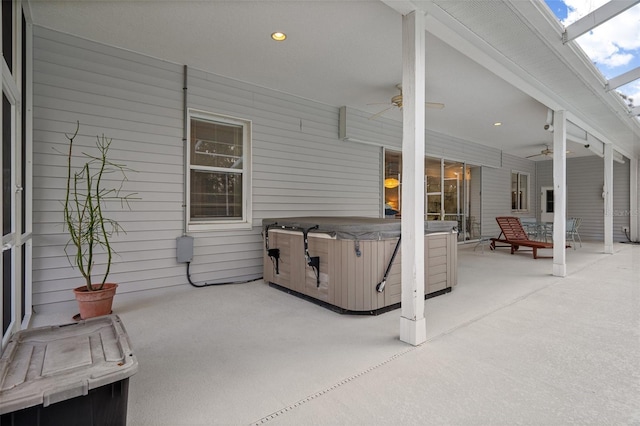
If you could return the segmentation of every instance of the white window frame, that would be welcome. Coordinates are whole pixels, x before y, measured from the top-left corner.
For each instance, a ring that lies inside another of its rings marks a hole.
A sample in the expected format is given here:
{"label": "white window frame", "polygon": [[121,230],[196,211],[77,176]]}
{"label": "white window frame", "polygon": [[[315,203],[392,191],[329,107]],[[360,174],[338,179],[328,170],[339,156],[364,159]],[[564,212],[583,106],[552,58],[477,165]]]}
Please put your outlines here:
{"label": "white window frame", "polygon": [[[188,231],[203,231],[237,229],[252,229],[252,197],[251,172],[252,124],[250,120],[193,109],[188,109],[187,132],[188,137],[185,152],[187,166],[185,180],[186,178],[186,222]],[[192,119],[214,122],[236,126],[243,126],[243,169],[234,169],[234,172],[242,173],[242,194],[243,200],[242,217],[238,219],[218,219],[191,221],[191,170],[201,168],[197,166],[192,166],[190,157],[191,131],[191,123]]]}
{"label": "white window frame", "polygon": [[[517,170],[511,170],[510,178],[509,183],[509,193],[510,205],[512,201],[512,186],[513,174],[517,175],[517,189],[520,190],[521,186],[521,181],[520,176],[527,176],[526,195],[526,208],[521,208],[521,205],[516,205],[516,208],[511,208],[512,212],[525,213],[529,212],[531,203],[531,192],[530,194],[531,180],[530,173]],[[516,204],[519,204],[518,200]]]}
{"label": "white window frame", "polygon": [[[11,105],[11,151],[12,171],[9,185],[12,189],[11,216],[11,231],[2,237],[2,252],[11,251],[11,287],[10,316],[11,320],[5,333],[2,337],[1,347],[5,347],[11,335],[20,328],[26,328],[30,325],[32,306],[31,268],[32,196],[32,150],[31,145],[32,109],[31,93],[32,83],[32,39],[30,18],[27,4],[23,1],[12,1],[13,40],[10,58],[12,65],[11,71],[3,56],[0,69],[0,78],[2,85],[2,92]],[[7,313],[2,311],[4,303],[0,294],[0,317]],[[0,276],[4,276],[4,262],[0,258]],[[26,159],[22,154],[22,143],[26,144]],[[23,113],[26,123],[25,133],[23,136]],[[24,291],[24,301],[22,297],[22,288],[23,277],[25,286]],[[3,210],[0,210],[0,223],[3,223]],[[25,80],[25,92],[22,91],[23,77]],[[3,116],[2,105],[0,103],[0,116]],[[24,14],[26,27],[22,27]],[[0,186],[4,177],[0,174]],[[25,208],[23,224],[23,200]],[[0,33],[2,25],[3,20],[0,18]],[[21,177],[24,170],[25,180]],[[23,67],[23,59],[27,68]],[[23,29],[26,35],[23,39]],[[23,57],[23,46],[25,50]]]}

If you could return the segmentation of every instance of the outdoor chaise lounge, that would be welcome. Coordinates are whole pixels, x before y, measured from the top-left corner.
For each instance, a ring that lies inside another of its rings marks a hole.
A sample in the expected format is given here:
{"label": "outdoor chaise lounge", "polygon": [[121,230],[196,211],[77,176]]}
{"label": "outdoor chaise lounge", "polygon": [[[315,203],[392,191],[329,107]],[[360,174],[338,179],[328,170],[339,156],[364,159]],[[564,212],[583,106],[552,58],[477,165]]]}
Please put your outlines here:
{"label": "outdoor chaise lounge", "polygon": [[499,227],[500,225],[501,232],[498,238],[491,238],[490,250],[495,250],[496,246],[496,242],[508,244],[511,248],[511,254],[513,254],[521,247],[530,247],[532,250],[534,259],[538,258],[537,249],[549,249],[553,248],[553,243],[531,240],[522,225],[518,217],[502,216],[504,217],[496,217]]}

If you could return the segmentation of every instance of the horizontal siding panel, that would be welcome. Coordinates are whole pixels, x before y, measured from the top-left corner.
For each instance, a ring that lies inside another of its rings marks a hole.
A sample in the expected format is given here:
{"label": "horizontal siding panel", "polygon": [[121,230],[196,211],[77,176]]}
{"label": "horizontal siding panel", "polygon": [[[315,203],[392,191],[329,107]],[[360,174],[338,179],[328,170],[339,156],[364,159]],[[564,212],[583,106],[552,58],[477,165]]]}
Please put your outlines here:
{"label": "horizontal siding panel", "polygon": [[[150,123],[159,122],[164,125],[173,123],[176,127],[182,125],[182,121],[176,123],[176,116],[178,118],[183,105],[179,103],[173,108],[166,107],[166,103],[160,104],[141,103],[139,99],[129,99],[126,97],[118,97],[114,96],[114,90],[110,90],[108,95],[97,93],[86,92],[81,90],[77,83],[73,83],[73,89],[70,89],[43,84],[34,85],[34,90],[40,93],[40,99],[54,99],[58,102],[85,103],[92,105],[96,102],[99,102],[100,107],[115,109],[133,115],[136,120],[144,121]],[[163,118],[169,123],[162,123]],[[64,105],[61,105],[60,109],[64,109]]]}
{"label": "horizontal siding panel", "polygon": [[191,105],[195,107],[200,106],[206,109],[211,108],[227,110],[230,105],[240,114],[249,110],[257,123],[261,122],[289,129],[303,128],[304,130],[316,129],[324,132],[338,120],[338,113],[335,108],[330,112],[318,111],[317,104],[309,101],[305,104],[300,99],[296,101],[290,100],[282,100],[241,90],[232,90],[222,84],[213,84],[196,80],[190,77],[188,85]]}
{"label": "horizontal siding panel", "polygon": [[[352,174],[355,172],[360,172],[370,174],[376,174],[377,170],[372,170],[366,167],[362,164],[355,164],[347,158],[340,158],[335,156],[329,157],[300,154],[294,152],[282,153],[280,157],[260,156],[260,150],[257,149],[253,151],[254,157],[254,163],[257,163],[256,158],[259,158],[259,165],[262,167],[268,167],[272,165],[290,164],[293,165],[304,165],[310,168],[316,168],[319,170],[325,170],[325,172],[333,172],[347,174]],[[376,157],[375,162],[379,161]]]}
{"label": "horizontal siding panel", "polygon": [[183,101],[182,92],[175,89],[174,83],[171,90],[161,86],[150,90],[148,85],[108,76],[101,77],[104,81],[103,85],[94,85],[95,75],[89,75],[84,71],[57,64],[48,63],[41,65],[46,66],[48,73],[39,77],[39,85],[53,89],[76,91],[109,99],[121,99],[125,101],[134,102],[139,105],[169,110],[182,110]]}
{"label": "horizontal siding panel", "polygon": [[[73,115],[68,113],[62,114],[55,112],[47,111],[46,115],[38,114],[38,128],[34,129],[34,141],[42,141],[45,139],[50,139],[52,143],[65,141],[64,135],[74,131],[79,120],[80,123],[79,135],[92,139],[99,135],[104,134],[115,141],[125,141],[134,146],[148,146],[149,151],[163,153],[164,148],[171,152],[176,147],[180,147],[180,156],[182,151],[182,129],[173,129],[170,133],[160,134],[159,129],[153,128],[149,131],[143,132],[134,126],[130,129],[126,129],[112,126],[108,127],[97,125],[87,121],[81,121]],[[59,135],[59,137],[53,138],[47,134],[50,132]]]}
{"label": "horizontal siding panel", "polygon": [[[210,256],[197,256],[191,265],[193,274],[198,273],[203,274],[213,270],[217,271],[226,269],[231,270],[242,267],[242,262],[247,261],[254,264],[262,260],[262,250],[252,250],[246,249],[242,251],[231,253],[220,253],[215,257],[215,261],[211,261]],[[134,261],[126,260],[122,253],[123,260],[117,260],[117,265],[113,265],[110,277],[124,276],[145,271],[159,271],[176,267],[172,265],[168,265],[167,261],[161,258]],[[74,269],[50,267],[46,269],[34,269],[33,274],[35,282],[47,280],[47,289],[55,290],[64,289],[65,280],[72,280],[79,277],[81,286],[83,280],[78,271]],[[96,262],[94,275],[98,280],[105,267],[102,263]],[[49,259],[49,263],[53,263],[53,259]],[[171,257],[176,257],[174,252]],[[163,253],[154,253],[158,255]]]}
{"label": "horizontal siding panel", "polygon": [[52,32],[51,37],[43,38],[36,36],[37,42],[34,46],[34,71],[39,71],[36,64],[44,67],[48,64],[63,65],[72,68],[85,70],[96,76],[108,76],[141,83],[155,87],[165,87],[168,81],[182,81],[182,66],[175,64],[168,68],[161,66],[167,62],[158,61],[148,64],[121,58],[122,50],[112,49],[113,54],[107,54],[93,50],[101,44],[88,42],[81,46],[72,46],[58,40],[52,40],[59,35]]}
{"label": "horizontal siding panel", "polygon": [[[109,158],[115,163],[124,165],[131,170],[125,170],[125,175],[131,180],[138,176],[141,176],[147,173],[158,173],[158,165],[162,165],[163,174],[183,176],[184,171],[184,166],[181,164],[176,164],[175,159],[171,164],[169,161],[171,156],[161,155],[150,153],[145,157],[141,152],[133,156],[128,156],[127,153],[119,151],[119,145],[115,144],[114,140],[109,150]],[[68,157],[57,152],[52,148],[53,154],[44,154],[34,153],[34,165],[50,166],[51,170],[57,170],[62,178],[66,178]],[[82,165],[85,161],[81,153],[85,152],[91,155],[97,154],[97,150],[94,145],[88,147],[79,145],[74,147],[74,157],[72,161],[72,165]],[[115,180],[110,175],[104,181]],[[135,169],[128,166],[135,161]],[[65,148],[62,144],[59,148],[63,149]]]}
{"label": "horizontal siding panel", "polygon": [[[125,137],[116,136],[112,131],[119,128],[121,132],[130,131],[154,134],[160,131],[164,131],[166,136],[175,138],[174,141],[182,141],[182,128],[174,128],[150,125],[129,120],[116,120],[98,115],[85,114],[80,107],[74,111],[65,111],[57,109],[40,108],[35,101],[36,104],[33,115],[34,121],[46,120],[57,121],[65,123],[64,129],[61,134],[75,131],[76,123],[80,122],[82,126],[88,125],[101,130],[91,135],[93,137],[97,134],[104,134],[116,140],[132,140]],[[147,149],[152,153],[153,149],[150,145]],[[44,129],[37,127],[33,130],[40,131]],[[55,142],[61,139],[56,137]]]}
{"label": "horizontal siding panel", "polygon": [[[342,158],[346,156],[357,156],[368,161],[379,161],[380,148],[361,144],[353,144],[337,143],[319,138],[305,138],[304,136],[296,134],[284,135],[282,133],[271,135],[261,131],[258,135],[254,135],[255,149],[272,157],[278,157],[280,153],[294,151],[319,158]],[[318,152],[318,145],[328,144],[326,152]],[[289,136],[284,139],[283,136]]]}
{"label": "horizontal siding panel", "polygon": [[117,107],[100,105],[96,104],[95,99],[88,98],[80,102],[70,101],[62,99],[51,98],[39,92],[39,96],[34,101],[34,108],[40,108],[52,111],[75,111],[80,109],[83,115],[88,116],[100,117],[105,120],[116,120],[119,122],[130,122],[135,123],[143,129],[154,127],[161,132],[164,132],[163,128],[177,128],[181,127],[183,122],[177,110],[174,118],[162,117],[157,117],[150,114],[146,114],[138,112],[129,111]]}

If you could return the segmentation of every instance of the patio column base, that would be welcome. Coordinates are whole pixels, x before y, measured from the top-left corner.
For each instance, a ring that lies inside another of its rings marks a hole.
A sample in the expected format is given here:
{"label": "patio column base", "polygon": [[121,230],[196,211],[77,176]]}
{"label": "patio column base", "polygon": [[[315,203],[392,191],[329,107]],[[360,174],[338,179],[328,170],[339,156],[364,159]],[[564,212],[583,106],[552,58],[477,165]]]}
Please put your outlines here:
{"label": "patio column base", "polygon": [[566,276],[566,264],[555,264],[554,262],[553,267],[553,276],[564,277]]}
{"label": "patio column base", "polygon": [[404,342],[408,343],[414,346],[418,346],[426,341],[426,319],[424,318],[414,320],[403,317],[401,317],[400,332],[400,340]]}

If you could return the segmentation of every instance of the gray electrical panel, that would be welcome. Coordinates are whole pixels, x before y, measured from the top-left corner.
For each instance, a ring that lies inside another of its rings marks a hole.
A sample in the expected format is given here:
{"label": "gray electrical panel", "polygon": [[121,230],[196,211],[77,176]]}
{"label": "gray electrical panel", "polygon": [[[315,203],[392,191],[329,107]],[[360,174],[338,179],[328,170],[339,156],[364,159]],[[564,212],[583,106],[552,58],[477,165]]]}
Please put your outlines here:
{"label": "gray electrical panel", "polygon": [[182,236],[177,238],[177,262],[182,263],[187,263],[192,261],[193,253],[193,237],[189,236]]}

